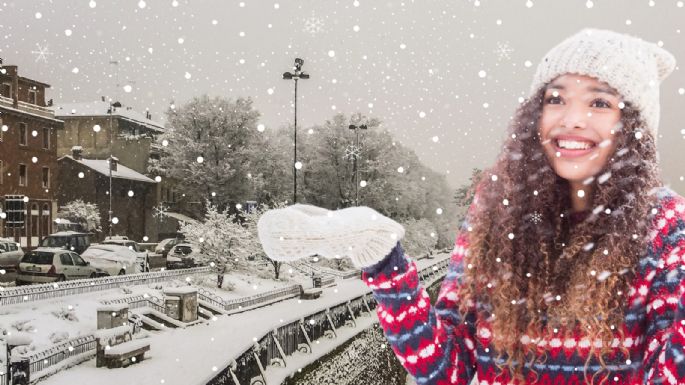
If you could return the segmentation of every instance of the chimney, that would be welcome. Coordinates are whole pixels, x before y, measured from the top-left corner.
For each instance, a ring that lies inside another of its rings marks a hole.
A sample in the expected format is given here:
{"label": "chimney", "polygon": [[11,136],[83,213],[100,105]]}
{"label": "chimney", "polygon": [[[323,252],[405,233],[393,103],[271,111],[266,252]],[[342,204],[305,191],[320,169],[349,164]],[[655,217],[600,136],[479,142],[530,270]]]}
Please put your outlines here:
{"label": "chimney", "polygon": [[76,160],[82,160],[82,154],[83,150],[81,146],[73,146],[71,149],[73,159]]}
{"label": "chimney", "polygon": [[146,119],[151,120],[151,115],[149,111],[147,109],[146,111]]}
{"label": "chimney", "polygon": [[108,159],[110,159],[110,167],[111,171],[115,172],[117,171],[118,163],[119,161],[117,157],[112,156]]}
{"label": "chimney", "polygon": [[107,101],[105,100],[105,96],[101,96],[102,103],[103,102]]}
{"label": "chimney", "polygon": [[47,105],[48,107],[52,107],[53,105],[53,99],[49,99]]}
{"label": "chimney", "polygon": [[12,93],[10,96],[13,100],[13,107],[18,109],[18,77],[19,79],[18,72],[18,67],[14,65],[10,66],[5,66],[6,74],[11,77],[12,87]]}

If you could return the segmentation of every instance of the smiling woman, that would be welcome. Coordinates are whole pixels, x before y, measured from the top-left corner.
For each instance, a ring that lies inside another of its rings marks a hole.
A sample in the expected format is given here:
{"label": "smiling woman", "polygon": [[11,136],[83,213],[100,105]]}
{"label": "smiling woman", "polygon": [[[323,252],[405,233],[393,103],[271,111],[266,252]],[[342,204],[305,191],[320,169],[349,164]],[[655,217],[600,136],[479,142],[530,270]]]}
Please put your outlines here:
{"label": "smiling woman", "polygon": [[609,158],[614,154],[616,147],[615,135],[621,135],[621,106],[625,106],[617,92],[605,83],[589,76],[566,74],[557,78],[546,87],[543,101],[542,114],[539,125],[541,141],[547,157],[556,174],[569,182],[571,189],[570,193],[574,212],[584,211],[592,206],[590,200],[583,197],[592,197],[592,185],[584,182],[598,174],[605,166]]}
{"label": "smiling woman", "polygon": [[416,267],[397,242],[405,232],[375,210],[355,208],[333,212],[300,205],[268,212],[260,219],[259,232],[268,256],[282,261],[319,253],[327,257],[350,256],[355,264],[363,268],[363,278],[374,291],[380,323],[399,360],[419,384],[469,384],[476,375],[480,384],[685,384],[685,269],[685,199],[662,185],[655,146],[659,117],[659,84],[676,68],[673,56],[656,45],[631,36],[603,30],[587,29],[573,35],[552,49],[539,64],[531,86],[531,94],[517,110],[496,163],[482,173],[471,192],[476,195],[455,241],[449,270],[434,307],[419,282]]}

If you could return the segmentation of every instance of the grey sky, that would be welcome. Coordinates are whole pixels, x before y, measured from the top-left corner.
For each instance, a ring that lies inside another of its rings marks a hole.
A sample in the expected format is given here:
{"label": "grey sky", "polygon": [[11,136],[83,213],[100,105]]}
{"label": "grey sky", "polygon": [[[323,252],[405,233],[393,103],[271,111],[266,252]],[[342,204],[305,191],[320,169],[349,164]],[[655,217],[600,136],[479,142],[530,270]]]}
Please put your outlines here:
{"label": "grey sky", "polygon": [[[405,144],[415,149],[425,164],[446,175],[452,187],[464,183],[472,168],[490,166],[499,150],[507,123],[521,96],[526,95],[538,60],[555,44],[584,27],[606,28],[631,33],[650,41],[662,41],[681,66],[685,59],[685,8],[680,0],[596,0],[589,8],[584,0],[564,1],[536,0],[530,8],[525,0],[373,1],[369,0],[311,1],[109,0],[0,0],[0,55],[7,64],[19,64],[21,74],[53,85],[49,96],[57,102],[90,101],[109,94],[142,112],[148,107],[155,118],[159,118],[172,100],[179,104],[196,95],[252,96],[268,130],[292,123],[293,83],[281,79],[281,73],[290,70],[294,57],[302,57],[311,79],[300,82],[298,112],[300,128],[323,122],[337,112],[359,112],[377,118]],[[685,99],[678,91],[685,87],[685,76],[679,66],[661,87],[662,107],[659,144],[660,157],[666,181],[677,191],[685,193],[683,158],[685,143]],[[118,67],[119,88],[113,76]],[[45,60],[38,53],[47,48]],[[119,61],[119,66],[108,64],[112,59]]]}

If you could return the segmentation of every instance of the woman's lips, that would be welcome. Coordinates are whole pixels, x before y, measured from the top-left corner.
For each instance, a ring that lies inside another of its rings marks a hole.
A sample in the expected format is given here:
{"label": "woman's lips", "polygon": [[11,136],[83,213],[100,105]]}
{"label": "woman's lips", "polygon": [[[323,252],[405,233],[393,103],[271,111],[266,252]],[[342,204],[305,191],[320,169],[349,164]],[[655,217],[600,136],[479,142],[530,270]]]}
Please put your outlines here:
{"label": "woman's lips", "polygon": [[584,156],[591,153],[595,150],[597,146],[595,145],[587,149],[570,149],[562,148],[558,146],[557,140],[551,140],[552,144],[555,151],[556,156],[558,153],[558,157],[572,158],[576,158]]}

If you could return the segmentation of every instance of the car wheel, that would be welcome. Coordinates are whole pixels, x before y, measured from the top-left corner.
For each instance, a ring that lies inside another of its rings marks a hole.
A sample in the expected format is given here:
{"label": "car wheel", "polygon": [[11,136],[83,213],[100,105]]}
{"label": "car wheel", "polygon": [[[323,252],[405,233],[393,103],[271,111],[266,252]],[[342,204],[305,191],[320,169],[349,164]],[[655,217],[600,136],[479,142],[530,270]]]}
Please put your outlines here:
{"label": "car wheel", "polygon": [[66,281],[66,277],[64,275],[60,275],[57,279],[57,282],[61,282]]}
{"label": "car wheel", "polygon": [[124,275],[125,275],[125,270],[123,269],[121,269],[118,273],[119,276]]}

